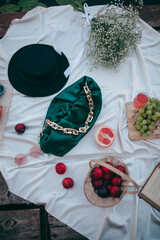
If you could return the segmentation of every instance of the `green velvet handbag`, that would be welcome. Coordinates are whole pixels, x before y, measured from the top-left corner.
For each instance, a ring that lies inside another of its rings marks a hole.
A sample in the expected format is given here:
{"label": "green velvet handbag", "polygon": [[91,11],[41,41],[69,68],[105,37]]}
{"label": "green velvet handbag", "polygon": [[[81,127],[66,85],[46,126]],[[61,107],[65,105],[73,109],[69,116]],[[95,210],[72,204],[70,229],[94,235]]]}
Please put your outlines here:
{"label": "green velvet handbag", "polygon": [[101,90],[95,81],[89,77],[85,76],[66,88],[55,97],[51,102],[46,115],[42,131],[40,135],[40,147],[44,153],[53,154],[57,156],[63,156],[67,153],[74,147],[78,144],[78,143],[92,127],[96,120],[101,110],[102,102]]}

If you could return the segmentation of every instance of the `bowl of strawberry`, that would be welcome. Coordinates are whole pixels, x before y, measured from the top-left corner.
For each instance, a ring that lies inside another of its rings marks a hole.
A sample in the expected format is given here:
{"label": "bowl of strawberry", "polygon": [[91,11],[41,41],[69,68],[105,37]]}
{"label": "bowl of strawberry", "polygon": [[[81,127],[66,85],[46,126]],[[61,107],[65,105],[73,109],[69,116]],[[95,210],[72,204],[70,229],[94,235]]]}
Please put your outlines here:
{"label": "bowl of strawberry", "polygon": [[134,194],[138,192],[139,188],[135,181],[129,177],[129,171],[126,164],[125,164],[123,160],[116,156],[110,155],[109,155],[99,160],[92,160],[89,162],[90,170],[87,175],[84,182],[84,192],[87,199],[93,204],[100,207],[109,207],[113,206],[119,202],[124,196],[127,192],[130,181],[137,189],[135,191],[131,191],[128,193],[132,193]]}

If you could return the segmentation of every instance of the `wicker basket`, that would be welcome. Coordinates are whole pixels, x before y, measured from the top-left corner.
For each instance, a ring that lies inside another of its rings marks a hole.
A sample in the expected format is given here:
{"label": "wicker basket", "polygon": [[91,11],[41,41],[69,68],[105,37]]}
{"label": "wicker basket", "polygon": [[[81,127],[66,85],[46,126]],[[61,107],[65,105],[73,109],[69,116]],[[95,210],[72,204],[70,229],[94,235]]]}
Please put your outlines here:
{"label": "wicker basket", "polygon": [[[116,156],[110,155],[108,155],[103,158],[99,160],[92,160],[89,162],[90,170],[87,175],[84,182],[84,191],[85,195],[89,202],[91,202],[93,205],[101,207],[110,207],[115,205],[123,198],[126,193],[135,194],[138,192],[139,188],[136,182],[129,177],[129,171],[126,165],[123,161],[123,160]],[[111,197],[106,198],[102,198],[97,195],[92,184],[91,171],[92,173],[93,168],[98,167],[100,166],[102,166],[106,167],[115,173],[121,176],[123,180],[122,182],[121,189],[121,193],[120,197],[115,198]],[[116,166],[120,165],[126,168],[126,174],[120,171],[116,168],[110,165],[105,163],[107,161],[113,163],[114,166]],[[126,191],[128,190],[129,182],[130,182],[138,189],[134,191]],[[94,166],[93,164],[94,162]]]}

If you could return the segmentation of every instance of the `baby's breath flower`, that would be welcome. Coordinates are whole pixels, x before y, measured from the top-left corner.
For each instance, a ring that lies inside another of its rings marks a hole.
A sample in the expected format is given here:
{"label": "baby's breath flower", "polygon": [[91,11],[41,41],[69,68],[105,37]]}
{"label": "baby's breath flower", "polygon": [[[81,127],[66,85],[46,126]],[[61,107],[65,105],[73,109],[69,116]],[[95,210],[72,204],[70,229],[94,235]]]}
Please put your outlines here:
{"label": "baby's breath flower", "polygon": [[116,68],[131,54],[135,51],[137,46],[140,42],[142,37],[142,31],[140,27],[140,19],[137,11],[133,10],[133,8],[125,9],[124,7],[118,8],[112,5],[108,7],[107,5],[98,11],[97,15],[91,20],[91,30],[89,38],[87,50],[87,54],[90,60],[91,67],[95,67],[102,66],[112,68]]}

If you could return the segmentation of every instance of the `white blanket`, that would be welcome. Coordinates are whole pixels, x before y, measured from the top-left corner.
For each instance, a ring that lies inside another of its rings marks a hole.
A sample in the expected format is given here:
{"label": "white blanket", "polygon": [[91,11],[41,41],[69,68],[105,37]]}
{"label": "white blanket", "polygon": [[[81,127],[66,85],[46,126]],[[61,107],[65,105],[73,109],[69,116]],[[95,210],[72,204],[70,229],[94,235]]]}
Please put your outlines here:
{"label": "white blanket", "polygon": [[[47,212],[57,218],[85,236],[92,240],[98,239],[103,240],[121,239],[126,240],[134,239],[139,240],[158,240],[160,236],[160,213],[136,195],[132,195],[126,194],[122,200],[116,206],[109,208],[103,208],[97,207],[88,202],[83,191],[83,185],[85,177],[89,169],[89,161],[92,159],[99,159],[107,154],[111,154],[115,151],[123,158],[129,169],[131,176],[141,187],[159,161],[160,147],[160,139],[132,141],[129,139],[125,106],[126,101],[132,101],[137,90],[141,90],[146,92],[151,96],[160,97],[160,34],[142,21],[143,35],[142,43],[137,48],[136,53],[129,57],[120,67],[118,72],[106,69],[95,69],[91,72],[87,64],[87,59],[84,55],[78,65],[71,74],[67,83],[64,88],[70,85],[85,75],[92,77],[100,86],[102,93],[102,110],[95,124],[88,134],[67,154],[62,158],[47,154],[43,154],[37,159],[27,156],[27,160],[26,164],[20,167],[14,163],[14,157],[19,153],[23,153],[28,154],[31,147],[38,142],[38,133],[41,131],[46,112],[51,101],[56,94],[48,97],[36,98],[28,97],[14,90],[4,138],[0,148],[0,169],[10,191],[21,197],[30,201],[36,204],[44,204]],[[57,48],[61,49],[68,58],[71,64],[80,51],[84,48],[83,33],[83,27],[84,21],[80,16],[74,17],[72,6],[61,6],[46,8],[39,7],[30,11],[20,20],[16,19],[12,23],[4,38],[0,40],[0,79],[8,81],[7,71],[8,63],[13,54],[20,48],[26,45],[34,43],[39,43],[52,44],[52,34],[65,16],[67,17],[60,26],[56,35],[55,42]],[[102,125],[107,125],[113,128],[116,132],[116,138],[111,147],[105,149],[98,146],[94,139],[95,130]],[[70,177],[74,179],[75,184],[73,188],[68,190],[64,189],[62,185],[62,180],[66,177]],[[55,171],[55,166],[58,162],[62,162],[66,164],[67,170],[64,175],[58,175]],[[27,127],[25,133],[21,135],[16,134],[14,127],[18,123],[24,123]],[[97,11],[98,6],[89,8],[89,12],[93,15]],[[129,191],[133,188],[129,186]]]}

